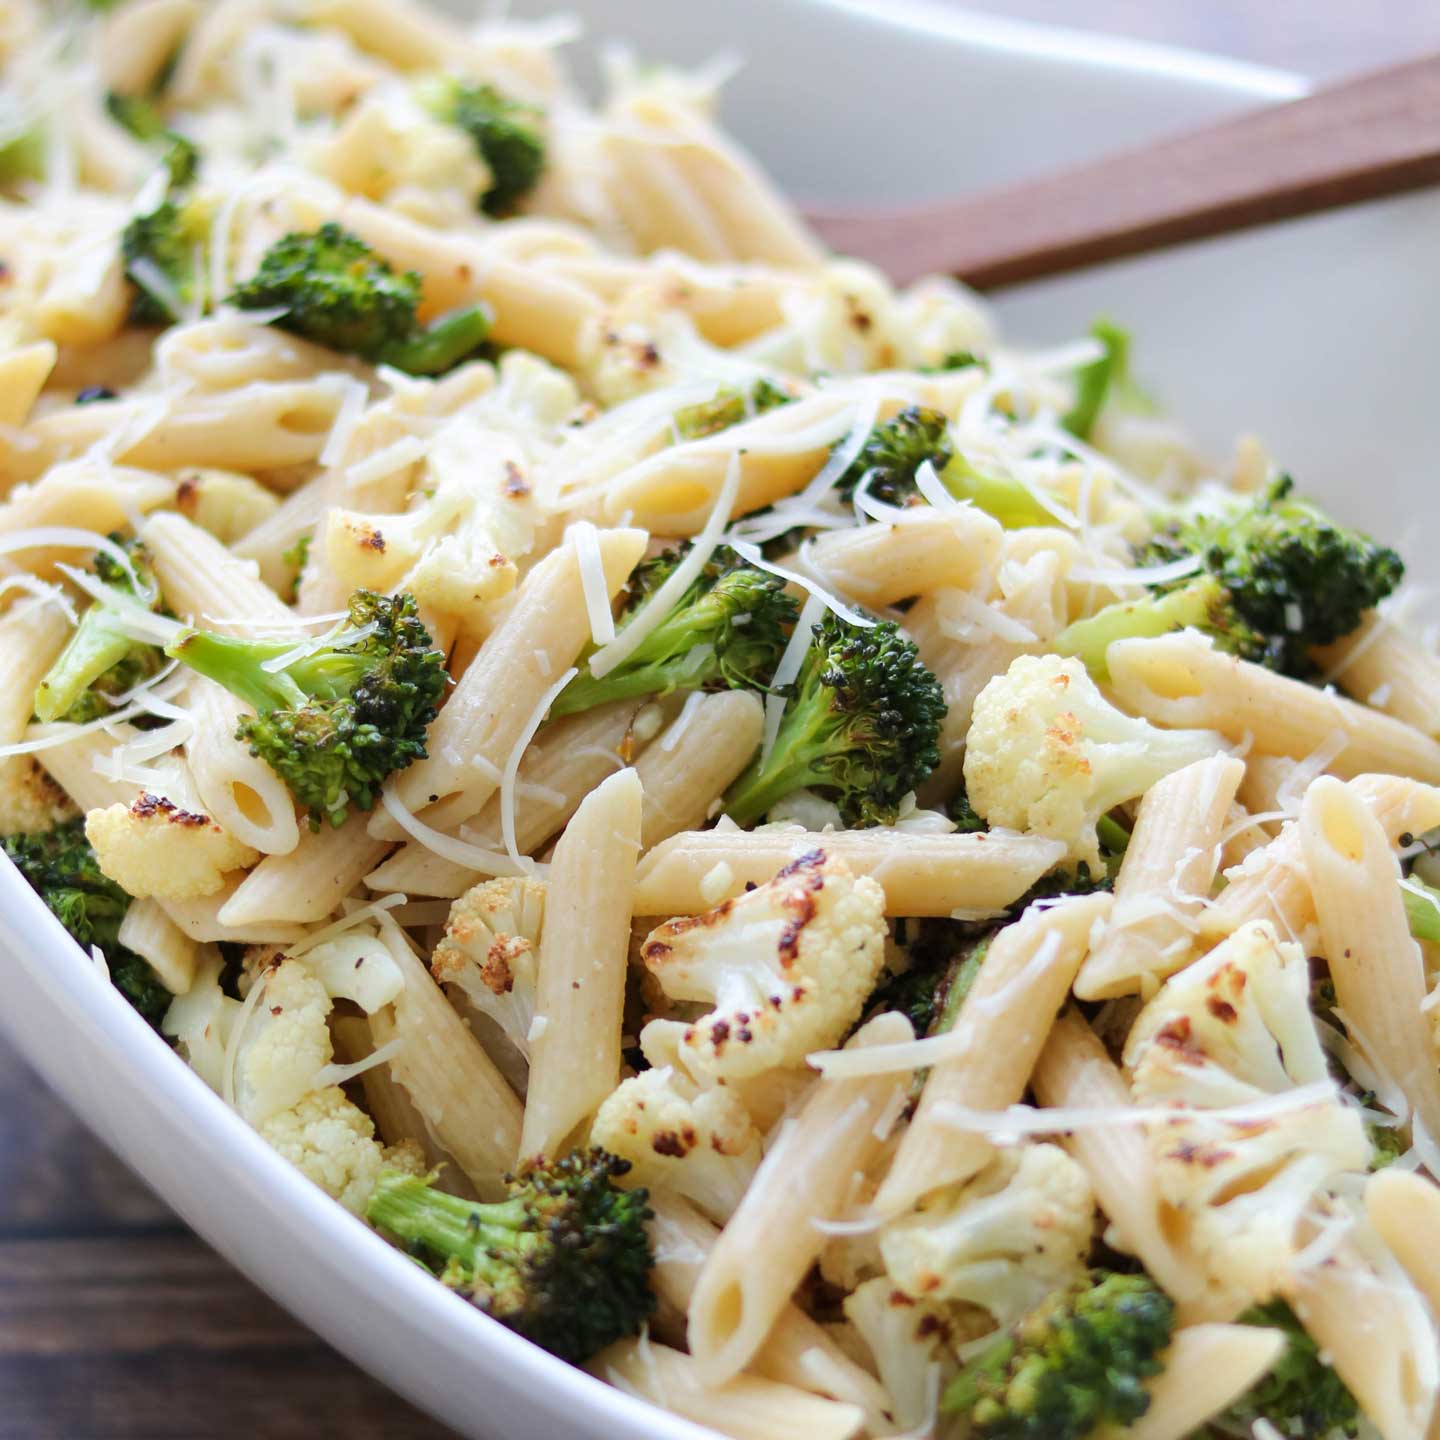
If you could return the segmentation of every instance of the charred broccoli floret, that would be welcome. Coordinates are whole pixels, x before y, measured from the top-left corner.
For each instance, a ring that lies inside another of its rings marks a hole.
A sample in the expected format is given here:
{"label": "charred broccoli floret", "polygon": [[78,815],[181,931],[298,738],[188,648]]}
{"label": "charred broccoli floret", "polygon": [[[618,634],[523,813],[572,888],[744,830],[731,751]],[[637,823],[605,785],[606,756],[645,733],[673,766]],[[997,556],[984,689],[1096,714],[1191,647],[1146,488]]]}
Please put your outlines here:
{"label": "charred broccoli floret", "polygon": [[[70,639],[36,689],[32,706],[37,720],[86,723],[112,712],[116,699],[159,672],[166,660],[158,647],[134,639],[118,621],[114,610],[97,601],[85,612]],[[111,536],[128,552],[130,569],[102,550],[94,560],[95,575],[115,594],[155,610],[159,603],[161,591],[149,567],[143,545]]]}
{"label": "charred broccoli floret", "polygon": [[818,622],[769,753],[758,756],[726,794],[725,811],[740,824],[752,823],[797,788],[813,787],[837,804],[848,825],[893,822],[901,799],[920,784],[938,764],[938,733],[946,708],[940,684],[919,659],[915,645],[890,620],[868,628],[853,624],[828,611]]}
{"label": "charred broccoli floret", "polygon": [[[592,676],[585,662],[551,707],[552,718],[577,713],[616,699],[708,688],[763,688],[776,667],[786,643],[786,628],[795,622],[797,608],[782,579],[745,562],[726,547],[720,547],[674,607],[629,657],[603,677]],[[662,585],[682,559],[679,551],[668,551],[643,564],[631,581],[628,618]]]}
{"label": "charred broccoli floret", "polygon": [[312,830],[324,820],[339,827],[352,809],[371,810],[387,777],[426,756],[426,730],[443,692],[446,676],[443,653],[434,648],[410,594],[386,597],[361,589],[350,598],[348,623],[313,649],[273,672],[264,666],[296,650],[292,641],[239,638],[191,629],[181,630],[164,652],[225,687],[257,712],[242,718],[236,732],[284,781],[298,803],[308,808]]}
{"label": "charred broccoli floret", "polygon": [[1250,1437],[1256,1420],[1266,1420],[1282,1435],[1325,1437],[1357,1435],[1360,1416],[1356,1399],[1334,1369],[1322,1359],[1318,1347],[1285,1301],[1277,1299],[1247,1310],[1238,1317],[1238,1323],[1281,1330],[1286,1338],[1286,1348],[1271,1370],[1202,1432],[1201,1440],[1219,1440],[1223,1437]]}
{"label": "charred broccoli floret", "polygon": [[695,440],[719,432],[792,401],[794,397],[768,379],[761,379],[747,389],[724,387],[711,399],[684,407],[674,414],[673,423],[677,439],[682,442]]}
{"label": "charred broccoli floret", "polygon": [[945,1391],[943,1411],[968,1417],[971,1440],[1081,1440],[1107,1425],[1124,1426],[1142,1417],[1150,1403],[1144,1382],[1163,1368],[1159,1356],[1169,1343],[1175,1321],[1174,1304],[1146,1275],[1094,1271],[1083,1285],[1058,1291],[967,1365]]}
{"label": "charred broccoli floret", "polygon": [[1063,630],[1056,643],[1060,652],[1081,657],[1092,671],[1103,677],[1106,650],[1117,639],[1157,635],[1190,625],[1211,634],[1221,648],[1285,674],[1306,680],[1316,673],[1310,651],[1354,632],[1366,612],[1397,588],[1405,571],[1399,555],[1359,532],[1339,525],[1310,503],[1293,496],[1293,480],[1283,475],[1255,500],[1232,500],[1213,508],[1182,510],[1170,519],[1136,558],[1140,565],[1156,565],[1194,556],[1203,568],[1200,575],[1153,588],[1150,598],[1113,605]]}
{"label": "charred broccoli floret", "polygon": [[112,983],[147,1022],[157,1028],[172,999],[146,960],[118,943],[119,928],[131,901],[125,891],[101,872],[94,851],[86,839],[83,816],[43,833],[12,835],[2,841],[4,852],[72,937],[83,947],[98,946],[105,955]]}
{"label": "charred broccoli floret", "polygon": [[867,493],[886,503],[904,505],[916,491],[915,475],[924,462],[929,461],[937,471],[942,471],[954,452],[948,437],[948,423],[943,413],[926,407],[910,406],[874,427],[859,453],[837,482],[837,488],[843,499],[849,502],[868,475]]}
{"label": "charred broccoli floret", "polygon": [[383,1171],[367,1204],[366,1219],[394,1237],[479,1308],[553,1354],[580,1364],[615,1340],[638,1332],[656,1304],[647,1279],[653,1259],[644,1224],[652,1217],[645,1189],[621,1190],[613,1181],[630,1170],[628,1163],[596,1148],[526,1170],[509,1181],[509,1198],[499,1203],[468,1202],[436,1190],[429,1180],[394,1170]]}
{"label": "charred broccoli floret", "polygon": [[468,132],[491,174],[491,185],[480,200],[481,208],[493,216],[507,215],[537,183],[546,162],[546,144],[543,129],[543,112],[537,107],[509,98],[492,85],[445,77],[428,82],[420,91],[421,102],[436,119]]}
{"label": "charred broccoli floret", "polygon": [[415,318],[421,295],[421,277],[414,271],[397,272],[365,242],[331,221],[312,232],[291,232],[267,249],[255,275],[238,287],[229,299],[242,309],[285,308],[285,312],[272,323],[328,348],[419,375],[442,374],[473,353],[489,334],[491,315],[481,304],[458,310],[422,329]]}

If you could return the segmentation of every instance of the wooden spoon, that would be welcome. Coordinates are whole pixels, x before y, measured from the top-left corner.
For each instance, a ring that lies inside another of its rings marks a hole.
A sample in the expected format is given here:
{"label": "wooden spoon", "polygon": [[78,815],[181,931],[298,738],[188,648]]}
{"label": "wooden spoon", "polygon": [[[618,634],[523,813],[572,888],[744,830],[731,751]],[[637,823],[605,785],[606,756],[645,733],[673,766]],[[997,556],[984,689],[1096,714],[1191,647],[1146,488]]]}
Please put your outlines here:
{"label": "wooden spoon", "polygon": [[810,223],[833,250],[872,261],[900,284],[930,273],[951,273],[981,289],[989,289],[1425,186],[1440,181],[1440,58],[1439,54],[1335,84],[1294,102],[1269,106],[1197,131],[1128,150],[1080,167],[1009,187],[942,201],[885,210],[802,207]]}

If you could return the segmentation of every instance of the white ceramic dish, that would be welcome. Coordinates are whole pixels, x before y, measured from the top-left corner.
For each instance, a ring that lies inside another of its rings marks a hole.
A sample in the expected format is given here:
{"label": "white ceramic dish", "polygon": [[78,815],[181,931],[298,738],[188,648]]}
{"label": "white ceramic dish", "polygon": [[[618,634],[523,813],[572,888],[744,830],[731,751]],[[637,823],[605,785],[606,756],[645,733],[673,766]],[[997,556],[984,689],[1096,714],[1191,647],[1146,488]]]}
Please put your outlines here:
{"label": "white ceramic dish", "polygon": [[[97,1133],[233,1263],[344,1352],[467,1436],[674,1440],[706,1433],[638,1403],[541,1353],[448,1294],[293,1172],[148,1032],[7,864],[0,873],[0,907],[10,970],[0,1022],[25,1055]],[[749,58],[727,95],[727,118],[795,192],[833,198],[904,198],[988,183],[1301,91],[1296,78],[1195,56],[979,19],[913,0],[744,0],[704,7],[667,0],[583,0],[571,5],[599,36],[628,40],[647,54],[691,62],[728,48]],[[1243,423],[1264,432],[1313,489],[1386,536],[1402,532],[1405,506],[1440,517],[1440,503],[1421,485],[1440,438],[1436,407],[1440,291],[1424,285],[1440,200],[1424,196],[1051,284],[1005,300],[1001,316],[1028,339],[1076,334],[1100,308],[1137,327],[1148,377],[1218,447]],[[1365,501],[1346,500],[1347,482],[1364,477]]]}

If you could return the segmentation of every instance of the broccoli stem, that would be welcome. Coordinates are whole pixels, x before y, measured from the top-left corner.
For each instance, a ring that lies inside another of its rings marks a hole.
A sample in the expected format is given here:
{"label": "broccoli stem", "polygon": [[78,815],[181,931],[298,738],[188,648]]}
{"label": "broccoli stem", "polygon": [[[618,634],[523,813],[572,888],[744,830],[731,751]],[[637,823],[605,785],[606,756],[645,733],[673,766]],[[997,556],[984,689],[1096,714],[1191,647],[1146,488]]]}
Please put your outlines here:
{"label": "broccoli stem", "polygon": [[1440,891],[1411,876],[1400,888],[1409,929],[1415,939],[1432,943],[1440,943]]}
{"label": "broccoli stem", "polygon": [[603,677],[595,677],[583,663],[578,673],[552,705],[547,718],[554,719],[582,712],[615,700],[644,698],[703,687],[713,667],[714,645],[698,642],[677,660],[661,658],[652,663],[635,667],[622,666]]}
{"label": "broccoli stem", "polygon": [[826,765],[829,748],[826,737],[830,728],[830,704],[822,688],[791,701],[784,718],[784,743],[775,743],[768,757],[757,756],[727,794],[724,812],[741,827],[753,823],[796,789],[833,783]]}
{"label": "broccoli stem", "polygon": [[470,354],[488,338],[493,320],[492,312],[485,305],[476,305],[455,312],[438,320],[409,338],[383,346],[376,355],[377,363],[387,364],[412,375],[434,375],[446,372]]}
{"label": "broccoli stem", "polygon": [[42,181],[45,175],[46,141],[43,131],[37,127],[32,127],[0,143],[0,185],[14,184],[24,181]]}
{"label": "broccoli stem", "polygon": [[200,674],[218,683],[263,715],[283,706],[301,706],[310,698],[287,670],[268,672],[261,667],[265,661],[278,658],[294,648],[293,643],[258,641],[188,629],[165,647],[165,653]]}
{"label": "broccoli stem", "polygon": [[103,607],[96,605],[86,612],[66,646],[37,687],[33,701],[33,710],[36,718],[43,723],[50,723],[66,715],[93,683],[130,653],[137,642],[109,625]]}
{"label": "broccoli stem", "polygon": [[1006,530],[1055,524],[1055,516],[1043,507],[1025,487],[1010,477],[987,474],[977,469],[963,456],[957,453],[948,461],[940,472],[940,478],[946,489],[958,500],[970,502],[1000,523]]}
{"label": "broccoli stem", "polygon": [[1053,647],[1059,655],[1079,658],[1096,680],[1108,680],[1107,654],[1109,646],[1116,641],[1133,638],[1153,638],[1191,626],[1205,628],[1225,598],[1226,592],[1218,580],[1209,575],[1196,578],[1185,586],[1162,595],[1111,604],[1091,616],[1073,622],[1056,636]]}
{"label": "broccoli stem", "polygon": [[1062,419],[1063,427],[1081,439],[1089,439],[1112,388],[1122,386],[1128,381],[1130,337],[1128,333],[1107,320],[1099,320],[1092,326],[1091,333],[1103,346],[1105,353],[1077,372],[1077,394],[1075,403]]}
{"label": "broccoli stem", "polygon": [[492,1248],[522,1251],[532,1243],[536,1233],[526,1229],[527,1211],[524,1201],[518,1198],[490,1205],[467,1201],[435,1189],[428,1179],[396,1171],[382,1172],[367,1204],[367,1219],[408,1244],[443,1257],[452,1257],[472,1272],[483,1270],[487,1252]]}

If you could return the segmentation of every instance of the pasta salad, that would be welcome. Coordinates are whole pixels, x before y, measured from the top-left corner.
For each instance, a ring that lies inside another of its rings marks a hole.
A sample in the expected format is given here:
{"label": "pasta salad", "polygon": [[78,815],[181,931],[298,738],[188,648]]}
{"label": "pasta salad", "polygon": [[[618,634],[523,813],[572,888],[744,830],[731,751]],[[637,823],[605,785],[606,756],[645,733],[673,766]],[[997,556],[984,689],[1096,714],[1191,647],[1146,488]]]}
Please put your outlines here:
{"label": "pasta salad", "polygon": [[1008,348],[977,297],[944,278],[897,290],[870,266],[830,256],[715,118],[719,71],[678,72],[610,54],[603,100],[587,103],[565,66],[566,21],[463,23],[402,0],[139,0],[69,7],[0,0],[0,781],[3,851],[155,1036],[305,1176],[492,1319],[625,1390],[738,1440],[910,1436],[1034,1440],[1428,1436],[1440,1386],[1440,1276],[1425,1240],[1440,1222],[1440,1062],[1433,1025],[1440,941],[1440,658],[1407,614],[1400,555],[1316,507],[1252,437],[1222,464],[1199,454],[1132,378],[1128,334],[1111,322],[1047,352]]}

